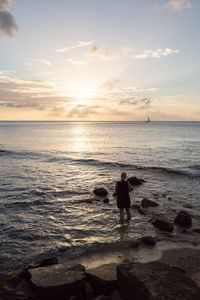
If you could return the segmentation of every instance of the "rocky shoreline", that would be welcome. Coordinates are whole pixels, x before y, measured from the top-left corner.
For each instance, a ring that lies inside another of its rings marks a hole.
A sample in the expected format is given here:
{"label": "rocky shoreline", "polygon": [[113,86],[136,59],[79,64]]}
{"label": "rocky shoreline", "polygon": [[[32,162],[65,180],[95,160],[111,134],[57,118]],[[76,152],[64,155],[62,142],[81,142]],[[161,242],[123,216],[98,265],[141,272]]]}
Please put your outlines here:
{"label": "rocky shoreline", "polygon": [[[179,210],[173,220],[168,220],[166,216],[155,212],[148,221],[150,223],[166,236],[162,239],[157,237],[149,236],[144,236],[135,240],[120,241],[90,249],[81,257],[74,259],[62,260],[51,254],[41,254],[38,260],[21,269],[16,271],[9,275],[0,274],[0,299],[5,300],[52,300],[76,300],[130,300],[200,300],[200,248],[198,238],[200,232],[200,228],[192,228],[192,217],[186,210]],[[140,203],[136,203],[132,205],[132,209],[143,215],[148,215],[148,210],[155,207],[159,207],[159,203],[143,197]],[[102,187],[94,189],[95,196],[100,197],[104,203],[109,203],[108,193],[106,189]],[[135,177],[128,178],[133,185],[142,185],[144,181]],[[183,239],[179,236],[174,237],[172,233],[177,229],[181,230]],[[87,202],[91,203],[96,200],[95,198]],[[170,197],[167,201],[171,201]]]}
{"label": "rocky shoreline", "polygon": [[116,249],[105,249],[104,255],[101,251],[93,253],[89,253],[80,259],[59,263],[56,257],[49,254],[42,255],[39,261],[33,263],[25,268],[10,275],[0,275],[0,299],[7,300],[16,300],[20,299],[29,300],[57,299],[82,300],[116,300],[120,299],[143,300],[157,299],[162,300],[177,300],[181,299],[186,300],[197,300],[200,296],[200,247],[191,244],[161,241],[156,242],[153,237],[143,237],[141,239],[124,243],[127,247]]}

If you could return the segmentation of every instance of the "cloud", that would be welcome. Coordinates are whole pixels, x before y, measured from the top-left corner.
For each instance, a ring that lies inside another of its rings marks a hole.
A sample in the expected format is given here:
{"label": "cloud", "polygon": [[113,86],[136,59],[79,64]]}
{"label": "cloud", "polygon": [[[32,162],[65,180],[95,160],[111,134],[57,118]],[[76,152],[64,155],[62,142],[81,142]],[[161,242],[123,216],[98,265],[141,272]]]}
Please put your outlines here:
{"label": "cloud", "polygon": [[116,78],[117,79],[108,80],[103,83],[99,88],[103,90],[108,90],[108,91],[113,89],[118,82],[120,82],[120,80]]}
{"label": "cloud", "polygon": [[85,118],[91,117],[90,116],[95,114],[95,115],[100,113],[99,110],[101,107],[97,105],[87,106],[88,105],[78,104],[70,110],[66,116],[72,118],[70,117]]}
{"label": "cloud", "polygon": [[52,63],[44,59],[33,59],[33,61],[37,62],[48,65],[48,66],[52,66]]}
{"label": "cloud", "polygon": [[15,19],[12,14],[11,14],[6,10],[11,6],[12,2],[9,0],[0,0],[0,29],[4,34],[10,36],[8,37],[13,37],[14,33],[14,31],[18,31],[18,27],[15,21]]}
{"label": "cloud", "polygon": [[160,10],[168,10],[172,12],[175,12],[180,11],[184,9],[191,8],[192,6],[190,0],[168,0],[168,2],[166,4],[162,5],[157,5],[156,4],[155,9],[159,11]]}
{"label": "cloud", "polygon": [[50,110],[53,108],[63,104],[63,103],[70,102],[74,100],[72,97],[63,97],[59,95],[55,87],[50,83],[46,81],[38,80],[26,80],[12,76],[7,75],[6,72],[0,71],[0,106],[16,108],[32,108],[40,110]]}
{"label": "cloud", "polygon": [[69,46],[68,47],[55,49],[54,51],[58,53],[66,52],[72,49],[80,48],[81,47],[85,47],[90,45],[94,43],[94,41],[90,41],[86,42],[87,41],[83,42],[85,41],[81,41],[79,42],[75,45]]}
{"label": "cloud", "polygon": [[82,60],[75,60],[73,59],[69,58],[65,60],[67,62],[73,65],[79,66],[82,65],[86,64],[86,62]]}
{"label": "cloud", "polygon": [[140,110],[150,108],[151,102],[151,100],[150,99],[146,97],[141,99],[137,99],[136,97],[129,97],[131,98],[124,99],[119,102],[119,105],[130,105],[128,106],[133,105],[138,106],[137,109],[138,110]]}
{"label": "cloud", "polygon": [[179,50],[174,50],[169,48],[161,49],[159,48],[155,50],[146,50],[142,53],[134,56],[136,57],[134,58],[141,59],[151,58],[155,58],[157,59],[162,57],[163,56],[167,56],[172,54],[176,54],[179,53]]}
{"label": "cloud", "polygon": [[102,51],[99,46],[94,45],[94,46],[91,47],[86,54],[87,57],[92,58],[98,58],[102,60],[103,61],[107,61],[112,60],[116,61],[120,59],[120,52],[114,52]]}

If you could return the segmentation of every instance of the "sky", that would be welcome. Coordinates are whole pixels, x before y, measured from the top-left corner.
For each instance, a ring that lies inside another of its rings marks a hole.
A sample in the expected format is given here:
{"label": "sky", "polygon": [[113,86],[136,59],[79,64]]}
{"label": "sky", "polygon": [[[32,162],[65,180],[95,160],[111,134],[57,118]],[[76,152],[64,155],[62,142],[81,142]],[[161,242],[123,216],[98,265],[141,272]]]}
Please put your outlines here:
{"label": "sky", "polygon": [[200,121],[200,0],[194,0],[46,0],[0,0],[0,120],[31,121],[47,120],[58,121],[142,121],[147,120],[148,116],[155,121]]}

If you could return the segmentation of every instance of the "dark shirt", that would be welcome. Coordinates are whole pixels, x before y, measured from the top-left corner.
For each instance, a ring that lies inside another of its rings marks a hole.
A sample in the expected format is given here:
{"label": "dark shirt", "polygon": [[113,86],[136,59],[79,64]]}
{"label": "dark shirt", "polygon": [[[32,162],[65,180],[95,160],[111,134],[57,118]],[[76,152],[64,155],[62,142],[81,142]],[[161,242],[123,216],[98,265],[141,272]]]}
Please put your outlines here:
{"label": "dark shirt", "polygon": [[116,185],[117,199],[117,207],[120,208],[130,208],[130,200],[129,191],[128,182],[124,180],[120,180],[122,181],[118,181]]}

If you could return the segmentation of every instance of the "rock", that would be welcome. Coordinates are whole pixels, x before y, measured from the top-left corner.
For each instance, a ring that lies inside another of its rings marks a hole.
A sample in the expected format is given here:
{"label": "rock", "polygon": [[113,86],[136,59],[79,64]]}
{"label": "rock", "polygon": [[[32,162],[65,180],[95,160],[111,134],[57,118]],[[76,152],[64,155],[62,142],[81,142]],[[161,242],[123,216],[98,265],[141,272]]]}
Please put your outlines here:
{"label": "rock", "polygon": [[76,299],[81,299],[85,292],[85,271],[84,267],[80,265],[76,265],[69,267],[69,264],[56,264],[58,265],[53,265],[45,267],[34,268],[29,270],[31,277],[31,283],[35,291],[37,298],[35,299],[64,300],[69,298],[72,296],[76,296]]}
{"label": "rock", "polygon": [[155,207],[160,205],[158,204],[157,203],[146,198],[144,198],[141,202],[141,206],[144,207]]}
{"label": "rock", "polygon": [[183,207],[185,208],[192,209],[194,207],[190,204],[184,204]]}
{"label": "rock", "polygon": [[32,268],[41,267],[57,264],[58,262],[58,260],[56,256],[49,253],[41,253],[41,254],[37,256],[35,260],[29,267]]}
{"label": "rock", "polygon": [[86,272],[86,277],[92,288],[95,296],[102,295],[110,295],[113,291],[117,289],[117,283],[116,268],[117,264],[111,263],[112,264],[108,264],[102,265],[94,269],[88,269]]}
{"label": "rock", "polygon": [[32,291],[30,282],[25,278],[21,279],[17,277],[14,278],[6,275],[0,275],[0,299],[5,300],[26,300],[35,299],[33,291]]}
{"label": "rock", "polygon": [[122,299],[127,300],[192,300],[199,300],[200,290],[196,283],[183,272],[177,268],[158,262],[153,262],[149,263],[138,263],[122,264],[117,267],[117,275],[119,287],[119,293]]}
{"label": "rock", "polygon": [[100,295],[93,300],[108,300],[110,299],[106,296],[104,295]]}
{"label": "rock", "polygon": [[113,197],[117,197],[117,192],[114,192],[113,195]]}
{"label": "rock", "polygon": [[140,240],[134,240],[136,241],[132,241],[130,244],[131,249],[132,248],[136,248],[141,244]]}
{"label": "rock", "polygon": [[195,228],[194,227],[193,232],[198,233],[200,233],[200,228]]}
{"label": "rock", "polygon": [[117,290],[115,291],[110,295],[109,300],[124,300],[120,297],[119,292],[118,290]]}
{"label": "rock", "polygon": [[138,211],[140,214],[145,215],[146,215],[146,212],[141,208],[139,208]]}
{"label": "rock", "polygon": [[140,185],[144,182],[146,182],[142,179],[138,179],[137,177],[131,177],[126,180],[129,181],[132,186]]}
{"label": "rock", "polygon": [[131,208],[134,209],[139,209],[140,207],[140,205],[138,204],[135,204],[131,205]]}
{"label": "rock", "polygon": [[86,280],[85,289],[85,296],[86,300],[93,300],[94,298],[94,294],[91,286],[89,282],[87,281]]}
{"label": "rock", "polygon": [[180,211],[174,220],[174,223],[184,227],[191,227],[192,223],[192,219],[190,215],[186,212],[184,211]]}
{"label": "rock", "polygon": [[168,197],[168,201],[171,201],[172,199],[172,197]]}
{"label": "rock", "polygon": [[159,229],[163,231],[172,232],[173,230],[173,224],[167,220],[164,216],[157,216],[153,218],[152,224]]}
{"label": "rock", "polygon": [[107,198],[106,198],[102,201],[105,203],[109,203],[109,199]]}
{"label": "rock", "polygon": [[105,188],[101,187],[99,188],[95,188],[93,192],[95,195],[104,197],[107,196],[108,192]]}
{"label": "rock", "polygon": [[141,238],[141,240],[144,244],[152,246],[156,245],[156,241],[157,242],[155,238],[150,236],[145,236]]}

